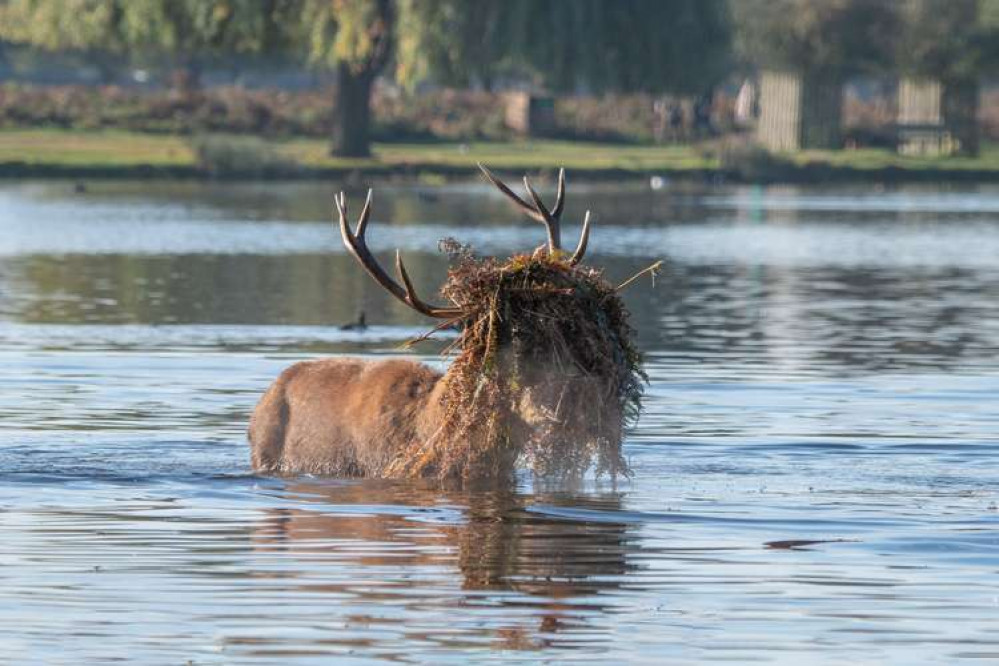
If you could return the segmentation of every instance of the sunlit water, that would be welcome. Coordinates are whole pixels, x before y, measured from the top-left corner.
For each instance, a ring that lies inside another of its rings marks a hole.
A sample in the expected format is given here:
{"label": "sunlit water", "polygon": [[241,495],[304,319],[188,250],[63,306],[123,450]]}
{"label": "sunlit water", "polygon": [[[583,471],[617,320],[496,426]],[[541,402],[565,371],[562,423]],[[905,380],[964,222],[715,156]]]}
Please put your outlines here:
{"label": "sunlit water", "polygon": [[[644,415],[625,445],[635,476],[615,486],[593,480],[580,489],[536,489],[527,477],[508,492],[445,492],[417,484],[257,478],[250,473],[244,433],[249,411],[270,380],[292,361],[327,354],[392,355],[427,323],[384,297],[343,251],[328,221],[330,185],[96,183],[77,195],[69,184],[5,184],[0,189],[0,661],[13,664],[321,664],[382,659],[408,663],[514,662],[851,664],[999,662],[999,189],[648,189],[571,186],[567,217],[578,221],[587,205],[598,219],[589,260],[618,282],[663,257],[664,274],[626,292],[650,376]],[[541,227],[523,221],[486,187],[383,188],[377,190],[370,242],[384,260],[399,246],[425,295],[432,293],[445,268],[436,240],[452,235],[484,252],[504,254],[541,243]],[[374,326],[363,333],[336,329],[363,309]],[[418,349],[428,362],[441,363],[432,344]]]}

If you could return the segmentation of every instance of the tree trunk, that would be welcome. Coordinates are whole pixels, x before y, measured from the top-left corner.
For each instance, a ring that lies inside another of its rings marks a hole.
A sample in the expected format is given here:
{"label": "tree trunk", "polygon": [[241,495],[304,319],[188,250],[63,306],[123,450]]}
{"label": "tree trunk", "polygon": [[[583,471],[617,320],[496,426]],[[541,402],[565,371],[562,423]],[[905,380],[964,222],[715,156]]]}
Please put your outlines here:
{"label": "tree trunk", "polygon": [[811,74],[805,74],[802,82],[801,113],[801,149],[837,149],[842,148],[841,130],[842,126],[843,85],[840,78]]}
{"label": "tree trunk", "polygon": [[978,115],[979,97],[979,85],[977,81],[973,80],[958,80],[947,82],[944,87],[943,112],[946,125],[956,143],[955,152],[960,155],[973,157],[978,155],[980,149]]}
{"label": "tree trunk", "polygon": [[347,63],[340,63],[338,67],[335,93],[331,151],[332,156],[347,157],[366,157],[370,155],[370,146],[371,94],[374,75],[368,71],[354,72]]}

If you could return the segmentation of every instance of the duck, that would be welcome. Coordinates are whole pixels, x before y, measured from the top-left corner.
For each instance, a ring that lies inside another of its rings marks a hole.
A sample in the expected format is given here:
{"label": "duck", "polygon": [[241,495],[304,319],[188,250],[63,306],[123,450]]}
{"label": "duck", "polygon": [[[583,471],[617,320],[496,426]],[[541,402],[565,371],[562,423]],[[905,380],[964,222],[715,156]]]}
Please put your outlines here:
{"label": "duck", "polygon": [[339,330],[346,331],[351,331],[366,330],[367,328],[365,312],[363,310],[358,313],[357,319],[355,321],[344,324],[339,327]]}

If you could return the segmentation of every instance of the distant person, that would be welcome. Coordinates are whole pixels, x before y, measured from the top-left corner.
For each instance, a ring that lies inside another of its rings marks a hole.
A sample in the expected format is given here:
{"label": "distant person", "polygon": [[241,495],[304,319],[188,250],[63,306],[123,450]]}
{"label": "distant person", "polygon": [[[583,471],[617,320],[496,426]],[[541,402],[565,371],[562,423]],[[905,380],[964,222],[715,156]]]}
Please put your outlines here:
{"label": "distant person", "polygon": [[756,91],[754,83],[750,80],[746,79],[741,86],[736,98],[734,110],[734,116],[736,125],[743,128],[750,127],[755,119]]}
{"label": "distant person", "polygon": [[713,104],[713,91],[708,91],[699,97],[695,102],[693,110],[694,122],[694,133],[696,137],[701,138],[714,135],[714,130],[712,124],[711,115]]}
{"label": "distant person", "polygon": [[683,111],[679,102],[665,98],[659,98],[653,102],[653,111],[656,123],[654,130],[656,143],[662,143],[666,141],[678,142],[682,139],[683,131]]}
{"label": "distant person", "polygon": [[667,103],[664,98],[654,99],[652,108],[654,120],[654,138],[656,143],[662,143],[665,141],[668,127],[668,118]]}
{"label": "distant person", "polygon": [[667,111],[671,137],[674,142],[680,142],[683,137],[683,127],[684,121],[682,105],[674,100],[669,106]]}

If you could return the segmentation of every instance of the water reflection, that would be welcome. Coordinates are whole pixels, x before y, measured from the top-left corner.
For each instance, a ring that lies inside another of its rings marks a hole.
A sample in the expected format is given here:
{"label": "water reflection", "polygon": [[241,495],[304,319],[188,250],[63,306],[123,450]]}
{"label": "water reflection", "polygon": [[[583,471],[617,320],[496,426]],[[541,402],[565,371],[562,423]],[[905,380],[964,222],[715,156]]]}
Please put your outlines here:
{"label": "water reflection", "polygon": [[[646,280],[625,292],[642,347],[667,356],[698,360],[729,358],[745,363],[837,372],[973,367],[993,364],[999,345],[999,276],[999,211],[990,192],[930,195],[895,193],[820,196],[792,188],[653,191],[576,185],[567,217],[571,219],[585,203],[598,213],[590,259],[618,282],[660,257],[667,261],[654,290]],[[361,310],[374,325],[416,327],[426,322],[375,287],[344,251],[326,218],[329,185],[297,184],[282,186],[106,183],[71,201],[54,185],[27,186],[0,194],[5,233],[0,242],[0,320],[25,324],[277,325],[332,326],[354,320]],[[441,236],[456,236],[492,253],[505,254],[534,245],[542,233],[540,226],[523,222],[483,185],[437,189],[381,187],[371,239],[385,262],[392,247],[402,247],[419,291],[432,294],[443,280],[447,261],[434,249]]]}
{"label": "water reflection", "polygon": [[[351,625],[410,623],[414,613],[478,613],[492,607],[516,609],[516,621],[468,625],[460,618],[452,626],[405,630],[409,640],[453,645],[463,641],[488,642],[498,648],[519,650],[569,647],[580,640],[593,641],[591,618],[607,611],[601,595],[614,592],[632,566],[627,556],[637,548],[635,527],[616,522],[556,519],[524,510],[535,502],[556,504],[562,502],[612,513],[621,509],[620,496],[612,494],[588,496],[520,495],[506,491],[475,491],[442,495],[437,489],[382,483],[304,483],[290,483],[283,494],[294,501],[296,507],[271,509],[254,529],[253,541],[258,553],[282,553],[290,557],[280,572],[264,572],[258,575],[280,578],[301,592],[357,601],[366,607],[390,604],[402,613],[395,619],[355,612],[344,619]],[[419,573],[454,566],[462,593],[448,593],[440,588],[439,577],[425,578]],[[324,568],[351,570],[350,579],[330,582]]]}
{"label": "water reflection", "polygon": [[[647,284],[633,286],[625,295],[643,348],[694,358],[729,356],[751,363],[793,362],[802,367],[863,371],[933,367],[942,368],[991,364],[999,348],[999,302],[988,295],[999,292],[999,272],[952,268],[914,270],[813,268],[806,270],[669,264],[653,289]],[[7,295],[0,303],[0,318],[24,324],[150,324],[154,325],[333,326],[354,320],[361,310],[374,325],[407,327],[394,336],[399,341],[426,324],[422,318],[387,296],[344,255],[311,255],[290,258],[265,256],[172,256],[151,258],[74,256],[33,256],[6,260],[7,278],[0,277]],[[432,293],[443,277],[444,261],[430,253],[411,253],[407,259],[422,293]],[[643,263],[598,256],[594,258],[613,276],[640,270]],[[381,329],[370,334],[372,343],[385,338]]]}

